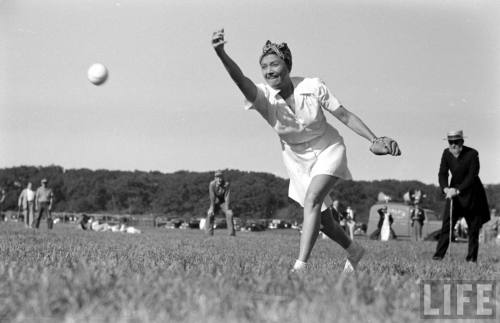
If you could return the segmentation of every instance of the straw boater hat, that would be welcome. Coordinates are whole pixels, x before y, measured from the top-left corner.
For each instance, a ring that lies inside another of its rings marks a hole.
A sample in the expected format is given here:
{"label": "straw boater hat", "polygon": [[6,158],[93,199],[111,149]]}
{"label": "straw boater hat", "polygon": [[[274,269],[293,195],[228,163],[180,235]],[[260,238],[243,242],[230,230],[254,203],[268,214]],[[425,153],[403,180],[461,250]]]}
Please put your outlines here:
{"label": "straw boater hat", "polygon": [[215,172],[214,177],[223,177],[223,175],[222,171],[218,170],[216,171]]}
{"label": "straw boater hat", "polygon": [[456,131],[449,131],[447,134],[447,138],[444,138],[444,140],[457,140],[462,139],[462,141],[465,137],[463,136],[463,132],[462,130],[458,130]]}

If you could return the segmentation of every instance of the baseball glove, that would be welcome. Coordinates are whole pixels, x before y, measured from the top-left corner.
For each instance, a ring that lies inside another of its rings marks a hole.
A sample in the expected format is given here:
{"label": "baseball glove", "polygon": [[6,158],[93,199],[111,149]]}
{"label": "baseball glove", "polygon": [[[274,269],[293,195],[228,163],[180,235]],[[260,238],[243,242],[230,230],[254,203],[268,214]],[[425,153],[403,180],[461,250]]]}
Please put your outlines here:
{"label": "baseball glove", "polygon": [[376,155],[385,155],[389,154],[395,156],[401,155],[401,152],[397,143],[397,142],[390,138],[385,136],[383,137],[379,137],[374,139],[370,147],[370,151]]}

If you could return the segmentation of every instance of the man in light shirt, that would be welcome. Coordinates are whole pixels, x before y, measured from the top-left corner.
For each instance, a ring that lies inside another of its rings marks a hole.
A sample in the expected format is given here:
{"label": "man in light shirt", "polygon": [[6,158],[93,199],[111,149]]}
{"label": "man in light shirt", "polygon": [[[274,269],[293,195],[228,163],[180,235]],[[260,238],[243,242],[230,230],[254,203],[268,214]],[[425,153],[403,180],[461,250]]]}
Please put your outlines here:
{"label": "man in light shirt", "polygon": [[44,213],[46,214],[47,222],[48,229],[52,229],[53,225],[53,222],[51,217],[51,213],[54,197],[53,193],[51,189],[47,187],[47,179],[42,179],[41,185],[37,190],[35,196],[35,202],[37,213],[37,218],[35,224],[35,228],[38,229],[40,224],[41,219]]}
{"label": "man in light shirt", "polygon": [[32,183],[28,182],[26,187],[21,193],[18,200],[18,204],[19,210],[23,209],[24,221],[25,225],[28,229],[33,227],[34,215],[35,193],[32,189]]}
{"label": "man in light shirt", "polygon": [[205,230],[207,234],[212,236],[214,233],[214,222],[215,214],[221,211],[226,216],[227,228],[230,236],[235,236],[235,232],[233,216],[233,211],[229,208],[230,194],[230,187],[229,183],[224,178],[222,171],[216,171],[214,178],[209,184],[209,190],[210,206],[208,211],[206,220],[205,225]]}
{"label": "man in light shirt", "polygon": [[346,210],[346,223],[348,230],[349,235],[352,241],[353,239],[354,241],[354,230],[356,222],[355,221],[354,212],[353,210],[349,205]]}
{"label": "man in light shirt", "polygon": [[6,197],[6,193],[4,189],[1,186],[0,188],[0,221],[5,221],[5,214],[1,211],[3,211],[3,202],[4,202]]}

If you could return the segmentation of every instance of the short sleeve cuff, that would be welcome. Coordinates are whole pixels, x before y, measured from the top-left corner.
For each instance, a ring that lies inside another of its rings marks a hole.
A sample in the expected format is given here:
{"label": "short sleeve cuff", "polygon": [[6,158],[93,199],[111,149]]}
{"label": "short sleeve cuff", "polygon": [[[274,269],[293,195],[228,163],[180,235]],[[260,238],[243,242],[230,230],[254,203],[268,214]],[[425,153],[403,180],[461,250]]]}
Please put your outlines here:
{"label": "short sleeve cuff", "polygon": [[331,112],[332,112],[338,109],[342,105],[338,99],[333,95],[325,84],[320,80],[318,80],[320,83],[318,96],[320,101],[323,108]]}
{"label": "short sleeve cuff", "polygon": [[334,111],[340,107],[342,106],[342,105],[338,99],[334,96],[331,93],[330,95],[330,99],[328,101],[329,109],[330,111]]}
{"label": "short sleeve cuff", "polygon": [[244,101],[244,109],[247,110],[253,109],[258,110],[262,110],[266,108],[267,99],[263,88],[259,83],[257,86],[257,95],[253,103],[246,99]]}

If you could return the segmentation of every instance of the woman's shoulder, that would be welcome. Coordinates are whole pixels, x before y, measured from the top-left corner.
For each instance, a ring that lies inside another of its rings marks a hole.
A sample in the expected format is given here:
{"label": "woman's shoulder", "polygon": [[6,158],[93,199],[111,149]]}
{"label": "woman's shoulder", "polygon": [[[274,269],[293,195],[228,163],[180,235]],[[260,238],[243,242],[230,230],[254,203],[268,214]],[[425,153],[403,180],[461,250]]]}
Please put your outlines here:
{"label": "woman's shoulder", "polygon": [[311,93],[320,94],[326,92],[327,88],[324,82],[318,77],[292,77],[292,81],[298,93],[304,94],[305,93]]}
{"label": "woman's shoulder", "polygon": [[315,88],[319,86],[324,85],[324,83],[320,78],[316,77],[291,77],[292,82],[296,88],[303,87],[310,87]]}
{"label": "woman's shoulder", "polygon": [[267,84],[265,83],[257,83],[256,86],[258,91],[263,93],[264,97],[269,97],[275,90]]}

